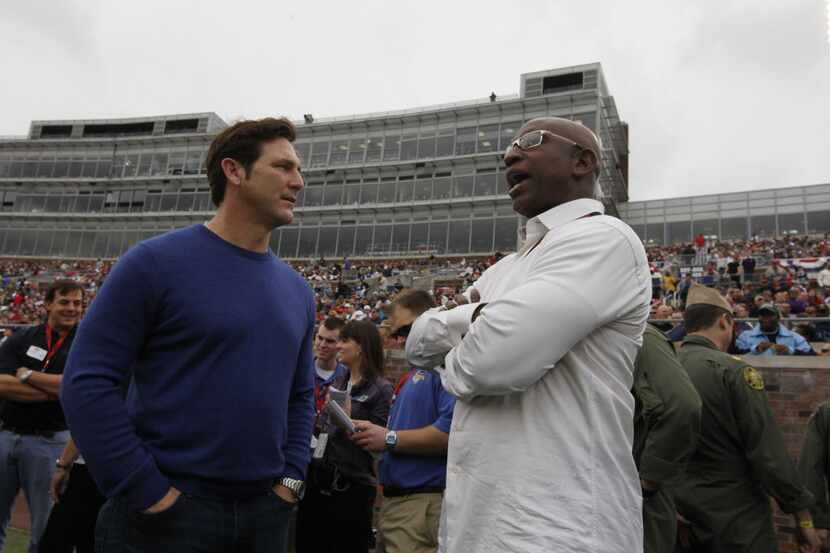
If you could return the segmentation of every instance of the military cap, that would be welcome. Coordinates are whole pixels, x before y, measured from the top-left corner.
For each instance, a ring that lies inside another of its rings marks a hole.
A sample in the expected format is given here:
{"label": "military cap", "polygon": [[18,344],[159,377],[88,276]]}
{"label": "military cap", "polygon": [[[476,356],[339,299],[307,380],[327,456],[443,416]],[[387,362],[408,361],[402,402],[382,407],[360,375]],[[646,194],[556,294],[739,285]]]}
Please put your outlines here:
{"label": "military cap", "polygon": [[762,305],[758,310],[759,316],[763,312],[767,312],[776,316],[776,317],[780,317],[780,312],[777,306],[771,303],[767,303]]}
{"label": "military cap", "polygon": [[733,310],[731,306],[721,294],[714,289],[701,285],[693,284],[688,293],[686,305],[687,308],[693,305],[700,304],[712,305],[723,309],[732,314]]}

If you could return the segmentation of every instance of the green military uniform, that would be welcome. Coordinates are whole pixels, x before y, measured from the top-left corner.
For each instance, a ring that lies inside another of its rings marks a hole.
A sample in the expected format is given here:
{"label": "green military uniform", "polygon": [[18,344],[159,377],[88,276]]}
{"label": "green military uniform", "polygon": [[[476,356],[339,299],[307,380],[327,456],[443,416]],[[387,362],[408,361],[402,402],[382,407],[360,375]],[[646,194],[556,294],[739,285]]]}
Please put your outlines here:
{"label": "green military uniform", "polygon": [[677,528],[674,490],[684,474],[687,460],[694,450],[700,428],[701,400],[686,372],[678,361],[673,344],[656,328],[648,326],[644,334],[642,347],[636,360],[633,392],[636,402],[634,424],[634,456],[641,478],[659,484],[657,491],[650,493],[644,490],[643,511],[645,553],[665,553],[674,550]]}
{"label": "green military uniform", "polygon": [[679,513],[690,521],[696,551],[710,553],[731,552],[771,553],[779,551],[773,523],[769,495],[773,496],[784,511],[790,513],[807,508],[813,503],[812,495],[801,483],[795,467],[786,450],[782,433],[775,421],[765,391],[761,374],[740,359],[721,352],[709,339],[696,335],[686,336],[678,356],[701,397],[703,405],[700,437],[697,448],[689,462],[684,483],[677,488],[676,499]]}
{"label": "green military uniform", "polygon": [[813,521],[816,528],[830,529],[830,500],[828,500],[828,464],[830,460],[830,401],[821,405],[810,419],[799,459],[798,470],[807,487],[815,497],[815,503],[811,510]]}

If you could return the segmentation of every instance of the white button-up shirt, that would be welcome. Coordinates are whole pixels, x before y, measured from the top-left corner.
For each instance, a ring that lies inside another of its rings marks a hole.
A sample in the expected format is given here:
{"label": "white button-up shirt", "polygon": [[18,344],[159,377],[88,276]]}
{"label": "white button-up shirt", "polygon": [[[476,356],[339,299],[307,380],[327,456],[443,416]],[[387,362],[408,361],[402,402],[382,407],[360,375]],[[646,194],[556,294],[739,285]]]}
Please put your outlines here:
{"label": "white button-up shirt", "polygon": [[581,199],[557,206],[528,221],[528,245],[539,244],[506,257],[486,271],[473,286],[486,304],[473,324],[469,321],[478,304],[465,305],[450,311],[430,310],[415,321],[406,345],[407,359],[417,367],[439,367],[443,384],[457,399],[450,436],[439,550],[446,553],[527,552],[641,553],[643,549],[640,483],[632,452],[634,399],[631,394],[634,362],[649,311],[652,284],[644,248],[632,230],[622,221],[605,215],[585,216],[604,212],[600,201]]}

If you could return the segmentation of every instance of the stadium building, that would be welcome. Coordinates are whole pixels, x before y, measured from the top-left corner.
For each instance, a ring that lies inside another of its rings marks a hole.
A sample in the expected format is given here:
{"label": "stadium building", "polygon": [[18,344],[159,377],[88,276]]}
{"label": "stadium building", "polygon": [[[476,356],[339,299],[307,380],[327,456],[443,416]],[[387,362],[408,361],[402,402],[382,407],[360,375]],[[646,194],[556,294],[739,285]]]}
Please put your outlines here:
{"label": "stadium building", "polygon": [[[271,246],[285,258],[490,254],[515,249],[521,222],[507,197],[501,169],[502,153],[524,121],[547,114],[579,120],[602,137],[604,168],[599,182],[608,211],[617,214],[617,205],[627,200],[627,126],[620,120],[599,63],[520,75],[520,94],[391,112],[319,119],[308,113],[298,125],[297,151],[303,160],[306,186],[297,205],[295,223],[274,233]],[[199,114],[108,120],[33,121],[27,137],[0,139],[0,255],[71,258],[114,258],[137,242],[168,230],[208,220],[212,211],[204,164],[205,153],[213,136],[227,125],[216,114]]]}
{"label": "stadium building", "polygon": [[[599,63],[520,75],[519,93],[401,111],[319,119],[308,113],[298,125],[297,150],[305,165],[306,186],[297,203],[295,223],[274,232],[271,245],[283,258],[350,257],[468,256],[515,249],[521,224],[506,194],[501,165],[503,151],[524,121],[551,114],[578,120],[596,131],[603,141],[603,169],[599,184],[607,211],[625,219],[645,242],[658,244],[688,241],[697,234],[728,239],[810,232],[830,233],[830,185],[824,185],[628,203],[628,126],[620,119]],[[176,228],[208,220],[212,211],[203,158],[213,136],[228,124],[212,113],[109,120],[33,121],[27,137],[0,138],[0,255],[67,258],[115,258],[138,241]]]}

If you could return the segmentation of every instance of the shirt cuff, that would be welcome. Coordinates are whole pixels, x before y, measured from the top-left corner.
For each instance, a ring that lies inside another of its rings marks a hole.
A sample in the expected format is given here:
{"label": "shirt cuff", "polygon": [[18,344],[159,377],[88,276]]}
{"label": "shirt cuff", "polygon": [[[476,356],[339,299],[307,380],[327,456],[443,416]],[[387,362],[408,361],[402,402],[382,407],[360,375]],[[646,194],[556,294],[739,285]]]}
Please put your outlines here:
{"label": "shirt cuff", "polygon": [[460,342],[463,335],[467,333],[470,326],[473,313],[479,305],[479,303],[470,303],[454,308],[446,313],[446,321],[450,339],[452,344],[456,345]]}

